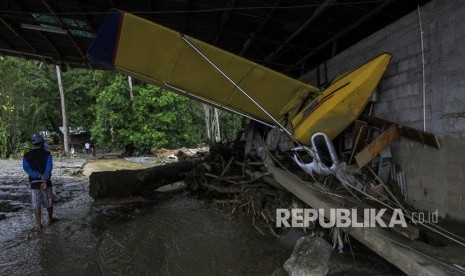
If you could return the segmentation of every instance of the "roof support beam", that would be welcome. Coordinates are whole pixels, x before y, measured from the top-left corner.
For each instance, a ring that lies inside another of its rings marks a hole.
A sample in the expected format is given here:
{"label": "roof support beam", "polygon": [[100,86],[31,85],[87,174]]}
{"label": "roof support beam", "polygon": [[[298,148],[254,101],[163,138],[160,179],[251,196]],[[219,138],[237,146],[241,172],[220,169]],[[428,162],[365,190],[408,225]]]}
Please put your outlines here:
{"label": "roof support beam", "polygon": [[[66,29],[64,23],[47,0],[42,0],[43,3],[47,8],[60,25],[61,27]],[[68,31],[67,35],[70,40],[76,49],[79,53],[83,60],[87,60],[85,53],[83,52],[81,48],[71,34]],[[89,68],[93,68],[90,66],[89,64]]]}
{"label": "roof support beam", "polygon": [[272,9],[268,12],[266,16],[261,22],[258,28],[250,34],[246,41],[244,43],[241,52],[238,54],[241,56],[246,52],[255,38],[258,33],[264,28],[271,18],[275,12],[277,8],[281,4],[282,0],[277,0],[274,5]]}
{"label": "roof support beam", "polygon": [[50,59],[50,60],[54,59],[53,57],[40,54],[34,53],[29,53],[21,51],[14,50],[12,49],[0,48],[0,50],[1,52],[10,53],[23,56],[27,56],[34,57],[42,59]]}
{"label": "roof support beam", "polygon": [[227,6],[224,11],[222,16],[219,28],[214,41],[214,45],[218,45],[217,44],[219,40],[223,29],[225,25],[228,21],[233,8],[234,8],[235,5],[237,0],[228,0],[227,5]]}
{"label": "roof support beam", "polygon": [[36,48],[21,34],[19,30],[18,30],[13,26],[11,25],[2,18],[0,18],[0,21],[14,34],[22,40],[24,44],[26,44],[28,48],[29,48],[35,53],[37,53],[38,52]]}
{"label": "roof support beam", "polygon": [[[188,33],[189,33],[191,28],[193,27],[191,23],[191,16],[185,15],[184,17],[184,21],[183,32],[187,34]],[[187,9],[189,12],[190,13],[194,11],[195,11],[195,0],[187,0],[186,5],[187,5]]]}
{"label": "roof support beam", "polygon": [[54,51],[60,59],[62,56],[62,55],[52,42],[51,42],[47,36],[41,32],[40,31],[40,36],[45,40]]}
{"label": "roof support beam", "polygon": [[31,57],[42,60],[42,61],[54,64],[66,64],[70,67],[72,67],[68,64],[74,64],[81,65],[78,67],[82,67],[84,65],[88,65],[88,62],[81,60],[83,59],[67,58],[57,58],[52,56],[40,54],[33,53],[29,53],[21,51],[14,50],[12,49],[0,48],[0,52],[6,53],[8,55],[15,55],[22,56],[26,58]]}
{"label": "roof support beam", "polygon": [[283,50],[286,45],[305,30],[308,26],[311,23],[319,17],[326,9],[337,1],[338,0],[325,0],[313,13],[296,31],[287,38],[285,42],[280,45],[277,49],[272,52],[266,57],[265,62],[266,63],[270,61],[274,58],[275,58],[278,53]]}
{"label": "roof support beam", "polygon": [[[323,43],[319,45],[303,57],[297,61],[295,65],[299,66],[300,65],[324,48],[337,40],[342,37],[368,20],[379,13],[385,8],[397,0],[387,0],[371,11],[363,16],[358,20],[344,29],[339,32]],[[289,72],[292,68],[289,68],[284,71],[285,73]]]}

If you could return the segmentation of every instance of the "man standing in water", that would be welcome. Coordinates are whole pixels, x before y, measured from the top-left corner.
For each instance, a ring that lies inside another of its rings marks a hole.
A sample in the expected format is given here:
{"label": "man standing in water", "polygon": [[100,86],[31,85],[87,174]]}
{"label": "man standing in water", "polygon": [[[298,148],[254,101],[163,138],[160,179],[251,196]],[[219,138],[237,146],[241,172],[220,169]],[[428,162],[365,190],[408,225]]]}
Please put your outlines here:
{"label": "man standing in water", "polygon": [[32,142],[35,148],[26,153],[23,159],[23,169],[29,176],[29,180],[31,188],[31,195],[34,211],[36,223],[35,230],[40,231],[44,228],[41,222],[41,203],[43,203],[47,209],[48,213],[48,219],[49,225],[55,222],[57,220],[53,218],[52,187],[51,179],[52,165],[52,157],[49,151],[47,151],[44,147],[45,140],[41,134],[34,134]]}

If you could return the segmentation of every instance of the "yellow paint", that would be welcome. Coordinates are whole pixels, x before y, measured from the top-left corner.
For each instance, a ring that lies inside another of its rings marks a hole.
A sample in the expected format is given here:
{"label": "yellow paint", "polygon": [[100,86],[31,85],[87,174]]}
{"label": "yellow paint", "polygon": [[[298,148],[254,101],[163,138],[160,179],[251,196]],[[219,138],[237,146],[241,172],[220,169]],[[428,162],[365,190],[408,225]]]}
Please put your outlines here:
{"label": "yellow paint", "polygon": [[[173,90],[163,84],[166,83],[201,97],[268,122],[273,121],[238,90],[203,58],[181,39],[181,34],[172,30],[130,14],[125,13],[115,63],[116,70],[167,89]],[[319,91],[315,87],[284,75],[193,38],[184,36],[201,51],[276,119],[285,124],[289,113],[298,108],[310,93]]]}
{"label": "yellow paint", "polygon": [[[355,70],[340,77],[321,93],[317,88],[279,73],[186,35],[185,38],[193,44],[219,68],[245,91],[280,123],[288,127],[292,125],[294,137],[303,144],[309,144],[311,136],[317,132],[324,132],[329,138],[333,139],[355,120],[364,109],[384,72],[391,57],[388,53],[382,55]],[[270,123],[274,122],[183,40],[180,33],[125,12],[115,61],[115,70],[172,91],[178,92],[165,84],[173,86],[205,99]],[[316,102],[311,102],[301,110],[298,110],[308,98],[317,101],[316,108],[307,114],[310,105]]]}
{"label": "yellow paint", "polygon": [[[309,144],[311,136],[317,132],[324,132],[331,140],[337,136],[356,119],[358,118],[370,99],[391,58],[390,54],[383,54],[356,69],[339,77],[313,101],[306,106],[293,118],[292,122],[294,129],[294,135],[297,140],[304,144]],[[310,112],[312,104],[317,107]]]}

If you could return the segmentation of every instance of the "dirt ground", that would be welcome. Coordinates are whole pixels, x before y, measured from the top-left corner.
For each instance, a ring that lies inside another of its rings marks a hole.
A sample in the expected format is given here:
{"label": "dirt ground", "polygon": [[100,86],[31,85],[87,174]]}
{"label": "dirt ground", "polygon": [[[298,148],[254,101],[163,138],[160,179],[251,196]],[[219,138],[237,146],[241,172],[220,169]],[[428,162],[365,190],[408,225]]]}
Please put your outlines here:
{"label": "dirt ground", "polygon": [[148,157],[125,159],[98,159],[83,155],[84,158],[65,158],[55,157],[52,176],[54,191],[55,216],[60,220],[55,224],[49,227],[43,213],[45,230],[39,233],[33,230],[34,220],[30,200],[30,190],[26,175],[23,171],[21,160],[0,160],[0,255],[0,275],[205,275],[269,275],[277,268],[281,267],[291,252],[284,248],[274,238],[261,236],[248,224],[231,218],[223,211],[181,192],[174,196],[162,195],[154,202],[121,206],[96,206],[88,194],[88,176],[92,171],[128,168],[141,168],[153,165],[156,161]]}
{"label": "dirt ground", "polygon": [[[33,230],[34,218],[31,207],[29,182],[23,170],[21,160],[0,160],[0,266],[0,275],[271,275],[275,270],[280,269],[291,253],[292,245],[303,233],[289,232],[280,243],[275,237],[263,235],[256,231],[247,219],[232,216],[227,211],[183,191],[168,194],[160,193],[158,197],[144,203],[116,206],[95,205],[88,193],[89,184],[88,176],[94,171],[125,169],[138,169],[156,165],[160,160],[155,157],[116,158],[115,154],[100,155],[96,158],[83,153],[73,158],[54,157],[53,181],[55,214],[59,222],[49,227],[43,213],[45,230],[39,233]],[[396,275],[403,274],[385,261],[369,252],[357,255],[356,263],[350,255],[338,256],[331,261],[335,275],[368,275],[375,271],[378,275]]]}

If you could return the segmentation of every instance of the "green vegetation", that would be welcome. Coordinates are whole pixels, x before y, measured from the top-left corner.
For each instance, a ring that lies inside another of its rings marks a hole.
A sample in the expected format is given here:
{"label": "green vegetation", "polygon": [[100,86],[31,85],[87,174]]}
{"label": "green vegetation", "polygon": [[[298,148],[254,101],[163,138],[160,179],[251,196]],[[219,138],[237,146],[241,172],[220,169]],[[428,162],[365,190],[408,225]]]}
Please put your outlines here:
{"label": "green vegetation", "polygon": [[[62,78],[70,130],[77,129],[91,132],[91,138],[98,146],[112,150],[120,150],[131,143],[139,154],[148,153],[151,148],[167,147],[172,148],[185,146],[190,148],[208,140],[207,135],[205,124],[207,114],[201,104],[181,96],[139,81],[133,81],[133,100],[131,101],[127,76],[109,72],[72,69],[62,73]],[[62,142],[60,127],[62,122],[60,103],[55,66],[35,61],[27,61],[16,58],[5,58],[0,61],[0,158],[18,154],[20,150],[30,146],[29,142],[34,132],[45,131],[58,134],[55,142]],[[220,137],[233,139],[240,128],[241,117],[218,111],[218,121],[220,125]]]}

